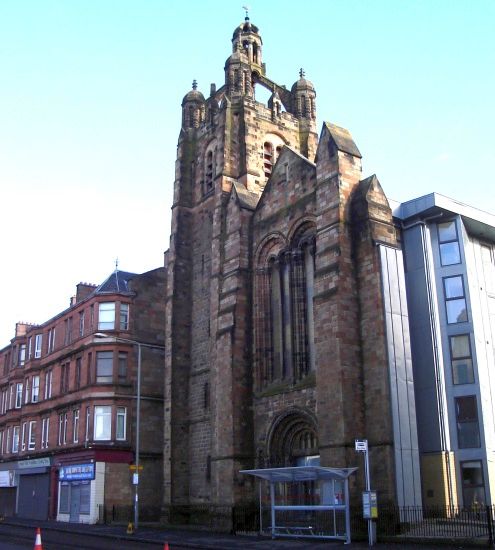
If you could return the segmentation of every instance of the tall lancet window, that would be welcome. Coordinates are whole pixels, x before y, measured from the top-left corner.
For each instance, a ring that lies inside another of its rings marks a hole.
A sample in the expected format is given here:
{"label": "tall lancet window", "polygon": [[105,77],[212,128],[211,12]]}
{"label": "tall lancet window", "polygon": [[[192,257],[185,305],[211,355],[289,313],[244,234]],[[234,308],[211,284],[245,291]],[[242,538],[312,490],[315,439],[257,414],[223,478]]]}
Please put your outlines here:
{"label": "tall lancet window", "polygon": [[313,291],[314,277],[314,225],[307,223],[297,232],[290,245],[273,247],[257,270],[255,316],[255,356],[258,384],[260,388],[272,383],[280,382],[295,383],[315,369],[314,337]]}

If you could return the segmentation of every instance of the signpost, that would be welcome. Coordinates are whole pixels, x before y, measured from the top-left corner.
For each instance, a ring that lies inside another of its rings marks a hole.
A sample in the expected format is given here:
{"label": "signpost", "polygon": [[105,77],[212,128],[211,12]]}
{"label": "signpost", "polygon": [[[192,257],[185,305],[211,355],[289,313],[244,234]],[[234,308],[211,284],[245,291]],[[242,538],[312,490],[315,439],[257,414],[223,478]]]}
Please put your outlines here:
{"label": "signpost", "polygon": [[375,539],[374,527],[373,520],[378,516],[377,507],[377,501],[376,492],[371,490],[370,474],[369,463],[368,442],[365,438],[361,440],[357,439],[355,441],[355,448],[356,452],[363,452],[365,461],[365,473],[366,491],[362,494],[363,504],[363,517],[368,520],[368,529],[369,547],[373,546]]}

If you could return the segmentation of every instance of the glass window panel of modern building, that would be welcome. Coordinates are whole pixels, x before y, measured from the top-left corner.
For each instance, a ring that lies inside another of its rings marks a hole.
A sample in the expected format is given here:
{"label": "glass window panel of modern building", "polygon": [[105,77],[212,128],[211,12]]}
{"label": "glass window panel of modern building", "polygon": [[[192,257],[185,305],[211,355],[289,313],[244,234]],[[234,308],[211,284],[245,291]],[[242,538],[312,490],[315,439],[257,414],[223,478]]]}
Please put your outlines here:
{"label": "glass window panel of modern building", "polygon": [[471,353],[470,339],[469,334],[450,336],[450,351],[451,355],[452,377],[454,384],[469,384],[474,383],[473,363]]}
{"label": "glass window panel of modern building", "polygon": [[455,405],[457,426],[458,446],[460,448],[480,448],[480,438],[476,396],[463,396],[455,398]]}
{"label": "glass window panel of modern building", "polygon": [[439,245],[440,253],[441,265],[444,266],[458,264],[461,262],[460,252],[456,227],[455,221],[450,221],[437,224],[438,230]]}
{"label": "glass window panel of modern building", "polygon": [[464,291],[463,279],[461,275],[448,277],[443,278],[445,296],[447,319],[448,324],[460,323],[468,320],[465,296]]}
{"label": "glass window panel of modern building", "polygon": [[461,473],[463,497],[464,506],[474,509],[479,506],[479,507],[485,505],[486,501],[482,465],[481,461],[477,460],[461,462]]}

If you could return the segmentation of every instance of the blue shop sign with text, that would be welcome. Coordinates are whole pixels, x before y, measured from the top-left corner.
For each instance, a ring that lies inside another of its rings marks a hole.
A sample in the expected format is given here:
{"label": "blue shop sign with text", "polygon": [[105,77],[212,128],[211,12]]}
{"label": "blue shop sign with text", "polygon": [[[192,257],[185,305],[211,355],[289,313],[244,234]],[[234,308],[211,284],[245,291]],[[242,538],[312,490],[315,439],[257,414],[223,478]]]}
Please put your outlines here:
{"label": "blue shop sign with text", "polygon": [[95,479],[95,467],[94,463],[88,463],[86,464],[77,464],[61,466],[59,470],[59,480],[62,481],[91,480]]}

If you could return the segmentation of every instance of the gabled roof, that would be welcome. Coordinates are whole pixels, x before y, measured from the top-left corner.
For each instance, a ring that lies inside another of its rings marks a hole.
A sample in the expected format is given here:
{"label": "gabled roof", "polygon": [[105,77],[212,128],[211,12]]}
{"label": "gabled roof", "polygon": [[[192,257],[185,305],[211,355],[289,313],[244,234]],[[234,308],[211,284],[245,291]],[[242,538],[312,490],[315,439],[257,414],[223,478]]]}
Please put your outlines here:
{"label": "gabled roof", "polygon": [[363,158],[353,139],[349,131],[346,129],[330,123],[328,122],[324,122],[324,125],[329,132],[337,148],[341,151],[352,155],[361,158]]}
{"label": "gabled roof", "polygon": [[238,197],[241,208],[245,208],[251,210],[255,210],[259,200],[260,196],[259,194],[248,191],[243,185],[236,181],[234,181],[233,186]]}

